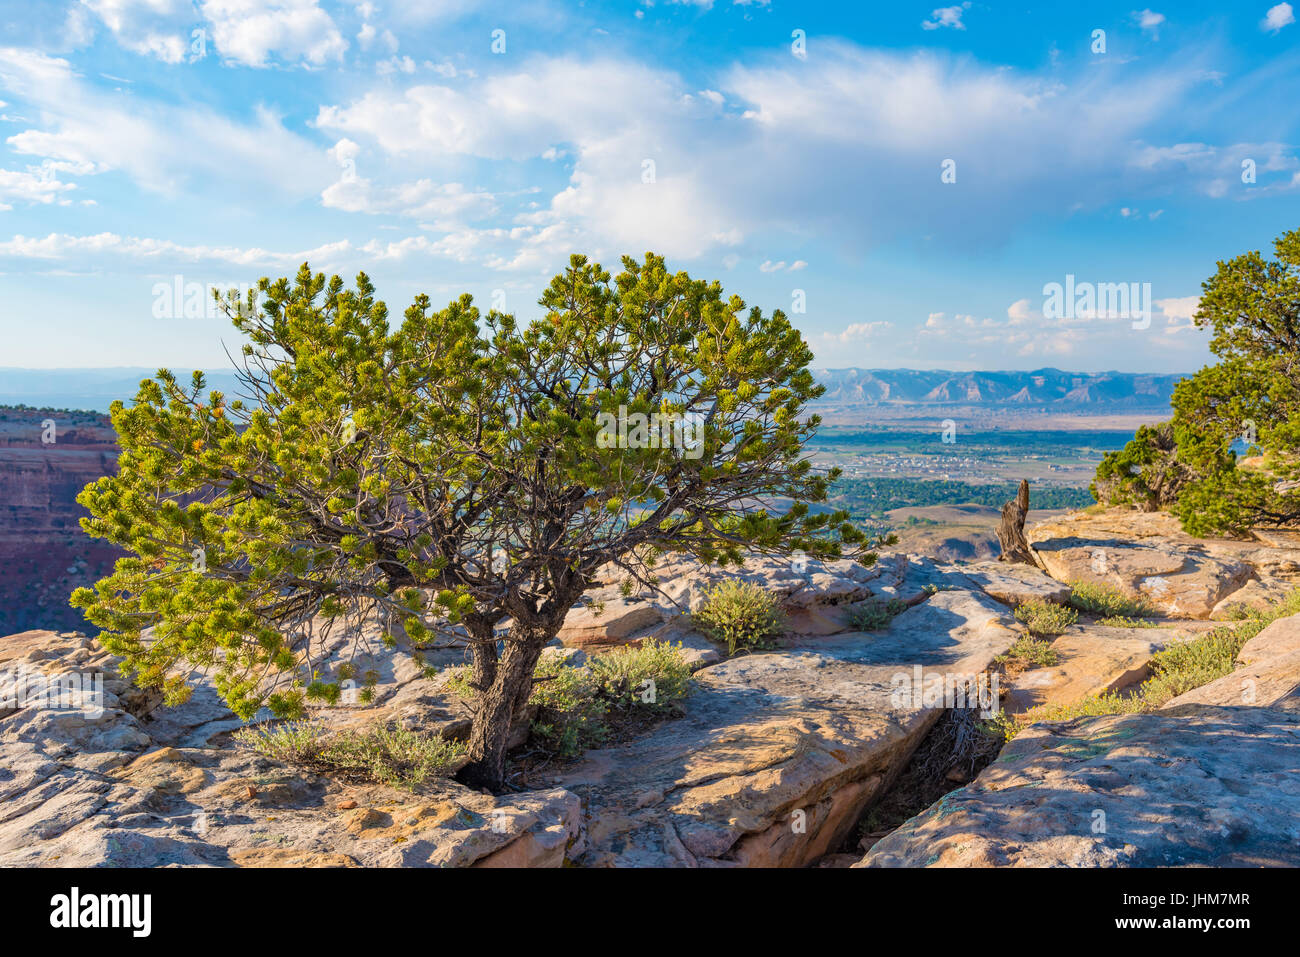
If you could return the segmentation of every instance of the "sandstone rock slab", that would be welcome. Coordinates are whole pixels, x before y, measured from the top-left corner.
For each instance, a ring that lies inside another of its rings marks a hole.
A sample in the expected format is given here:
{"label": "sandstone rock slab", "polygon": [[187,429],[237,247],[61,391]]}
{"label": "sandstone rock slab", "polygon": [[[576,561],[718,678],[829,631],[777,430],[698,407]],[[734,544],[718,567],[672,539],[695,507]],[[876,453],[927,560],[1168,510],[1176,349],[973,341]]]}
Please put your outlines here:
{"label": "sandstone rock slab", "polygon": [[1038,569],[1022,564],[1017,565],[990,561],[942,567],[946,573],[962,576],[983,592],[996,600],[1015,607],[1025,602],[1035,600],[1063,603],[1070,597],[1071,591],[1070,587]]}
{"label": "sandstone rock slab", "polygon": [[1150,675],[1149,663],[1155,654],[1172,643],[1189,638],[1188,631],[1170,628],[1122,628],[1096,625],[1082,626],[1075,625],[1051,643],[1059,661],[1055,665],[1028,669],[1005,681],[1004,708],[1009,714],[1019,714],[1036,707],[1073,703],[1091,695],[1122,691],[1133,687]]}
{"label": "sandstone rock slab", "polygon": [[903,580],[904,563],[882,561],[868,568],[852,560],[822,561],[808,559],[749,556],[742,567],[707,566],[671,555],[653,569],[660,586],[656,588],[640,586],[625,595],[618,569],[606,570],[608,583],[587,593],[583,605],[570,611],[557,638],[567,646],[596,650],[604,646],[638,642],[665,624],[675,627],[689,627],[689,615],[700,610],[709,592],[724,580],[732,579],[752,583],[771,592],[787,617],[787,629],[790,634],[819,635],[840,633],[849,629],[843,608],[873,596],[873,583]]}
{"label": "sandstone rock slab", "polygon": [[1300,854],[1300,714],[1275,709],[1186,705],[1156,713],[1087,718],[1064,724],[1038,724],[1024,730],[974,782],[949,794],[876,844],[858,866],[870,867],[1085,866],[1299,866]]}
{"label": "sandstone rock slab", "polygon": [[[232,744],[222,731],[243,723],[202,693],[177,708],[133,708],[135,692],[116,672],[116,660],[83,636],[31,631],[0,642],[0,672],[12,677],[22,667],[37,689],[47,689],[52,678],[74,673],[98,678],[103,692],[89,712],[50,706],[46,697],[22,697],[0,716],[0,866],[456,866],[483,865],[560,866],[568,852],[581,848],[581,802],[575,794],[554,789],[498,798],[472,791],[451,781],[434,782],[418,795],[379,786],[356,787],[279,765]],[[321,709],[318,717],[331,727],[410,721],[428,732],[455,721],[419,674],[422,669],[399,649],[379,668],[384,677],[373,705]]]}
{"label": "sandstone rock slab", "polygon": [[[1053,576],[1066,580],[1105,581],[1135,596],[1142,593],[1172,617],[1221,617],[1216,606],[1232,604],[1231,594],[1249,586],[1252,578],[1264,583],[1300,585],[1300,529],[1258,528],[1249,537],[1231,538],[1220,537],[1196,538],[1183,532],[1176,517],[1162,512],[1144,512],[1123,508],[1076,511],[1028,527],[1027,536]],[[1241,598],[1254,604],[1254,588]],[[1278,593],[1270,588],[1264,599]],[[1249,574],[1240,576],[1242,565]],[[1184,564],[1175,567],[1181,555]]]}
{"label": "sandstone rock slab", "polygon": [[1138,544],[1101,538],[1068,537],[1035,540],[1034,548],[1050,575],[1063,583],[1086,582],[1111,586],[1134,598],[1142,598],[1170,617],[1207,619],[1220,600],[1240,588],[1250,577],[1252,570],[1248,564],[1232,559],[1215,558],[1197,549],[1167,543]]}
{"label": "sandstone rock slab", "polygon": [[901,767],[940,712],[896,698],[900,677],[909,681],[918,669],[924,677],[974,677],[1015,640],[1004,608],[981,594],[962,590],[941,592],[896,617],[887,631],[805,638],[775,652],[739,656],[695,673],[697,687],[685,701],[686,717],[666,723],[628,746],[588,752],[583,761],[557,783],[583,796],[586,816],[585,850],[574,862],[590,866],[803,866],[834,848],[853,826],[859,813]]}
{"label": "sandstone rock slab", "polygon": [[1275,579],[1252,579],[1242,587],[1228,594],[1215,605],[1209,617],[1215,620],[1231,620],[1243,617],[1243,613],[1268,609],[1280,602],[1300,586],[1297,582]]}
{"label": "sandstone rock slab", "polygon": [[623,643],[634,634],[662,622],[665,616],[657,606],[643,599],[628,599],[620,597],[607,599],[601,603],[574,609],[567,616],[557,637],[564,645],[586,650]]}

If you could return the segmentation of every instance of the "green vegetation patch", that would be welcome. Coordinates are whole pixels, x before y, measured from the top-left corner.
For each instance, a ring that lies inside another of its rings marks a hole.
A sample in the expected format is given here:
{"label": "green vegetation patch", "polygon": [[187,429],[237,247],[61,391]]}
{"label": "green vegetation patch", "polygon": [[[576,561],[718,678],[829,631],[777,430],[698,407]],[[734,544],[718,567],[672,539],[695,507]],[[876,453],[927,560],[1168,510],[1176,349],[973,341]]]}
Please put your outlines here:
{"label": "green vegetation patch", "polygon": [[773,594],[757,584],[729,578],[706,592],[702,608],[692,616],[697,627],[710,638],[726,645],[731,656],[739,650],[770,647],[776,638],[784,633],[785,619]]}
{"label": "green vegetation patch", "polygon": [[994,658],[996,664],[1015,667],[1019,670],[1035,667],[1051,667],[1059,663],[1059,654],[1049,642],[1029,637],[1020,637],[1007,652]]}
{"label": "green vegetation patch", "polygon": [[1178,696],[1234,672],[1241,647],[1275,620],[1300,613],[1300,587],[1269,608],[1252,612],[1249,618],[1235,624],[1226,624],[1188,641],[1175,644],[1155,654],[1150,663],[1152,674],[1131,696],[1111,693],[1090,696],[1073,703],[1041,707],[1016,717],[1005,716],[1001,719],[1009,738],[1028,724],[1042,721],[1063,722],[1083,717],[1116,714],[1142,713],[1156,710]]}
{"label": "green vegetation patch", "polygon": [[1031,634],[1038,636],[1051,636],[1063,634],[1069,627],[1077,622],[1078,614],[1073,608],[1040,599],[1024,602],[1015,609],[1015,618],[1026,625]]}
{"label": "green vegetation patch", "polygon": [[1105,626],[1121,628],[1157,628],[1162,627],[1162,623],[1148,619],[1119,616],[1110,616],[1099,620],[1098,624]]}
{"label": "green vegetation patch", "polygon": [[[880,519],[887,512],[897,508],[939,505],[959,505],[972,504],[998,508],[1017,497],[1018,485],[1014,483],[976,485],[957,480],[936,480],[881,478],[841,478],[832,483],[829,502],[835,506],[847,510],[853,520]],[[1083,508],[1097,503],[1093,493],[1085,488],[1044,486],[1033,489],[1033,508],[1039,509]]]}
{"label": "green vegetation patch", "polygon": [[847,620],[854,631],[872,631],[886,629],[894,618],[908,607],[905,601],[896,598],[887,600],[871,599],[851,609]]}
{"label": "green vegetation patch", "polygon": [[1125,618],[1149,617],[1157,614],[1157,609],[1145,599],[1131,597],[1116,587],[1102,583],[1075,581],[1070,583],[1072,591],[1068,604],[1082,612],[1106,618],[1120,617]]}
{"label": "green vegetation patch", "polygon": [[450,776],[461,764],[465,749],[462,743],[404,730],[378,727],[363,730],[329,731],[318,721],[306,720],[285,723],[274,727],[247,727],[235,733],[236,740],[270,760],[352,783],[378,783],[413,791],[429,779]]}
{"label": "green vegetation patch", "polygon": [[611,707],[625,709],[642,707],[652,710],[663,710],[687,695],[691,671],[681,653],[681,646],[648,638],[637,647],[622,646],[590,659],[589,668],[599,695],[610,703]]}
{"label": "green vegetation patch", "polygon": [[[648,638],[637,647],[623,646],[591,658],[585,666],[576,667],[555,656],[546,656],[537,664],[529,703],[538,709],[530,729],[529,745],[561,758],[574,758],[587,749],[605,744],[630,729],[648,723],[670,711],[689,691],[691,669],[681,653],[681,646]],[[469,700],[475,695],[469,686],[470,670],[467,666],[451,670],[447,687]]]}

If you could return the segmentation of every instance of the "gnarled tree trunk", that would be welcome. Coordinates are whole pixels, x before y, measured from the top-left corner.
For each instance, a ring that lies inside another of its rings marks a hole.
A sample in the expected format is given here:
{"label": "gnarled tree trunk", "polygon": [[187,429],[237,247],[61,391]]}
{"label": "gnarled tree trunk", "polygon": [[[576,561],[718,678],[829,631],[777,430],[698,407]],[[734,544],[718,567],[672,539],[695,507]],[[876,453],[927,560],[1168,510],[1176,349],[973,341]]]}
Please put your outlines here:
{"label": "gnarled tree trunk", "polygon": [[497,661],[495,643],[484,648],[480,642],[474,646],[474,678],[485,680],[479,687],[468,745],[470,762],[457,776],[468,786],[498,791],[504,786],[507,749],[515,719],[524,709],[531,694],[535,669],[542,650],[552,636],[541,630],[515,624],[506,638],[504,650]]}
{"label": "gnarled tree trunk", "polygon": [[1001,548],[1000,560],[1005,562],[1030,564],[1036,567],[1042,567],[1029,544],[1023,530],[1029,506],[1029,485],[1027,480],[1022,479],[1018,491],[1017,498],[1004,504],[997,533]]}

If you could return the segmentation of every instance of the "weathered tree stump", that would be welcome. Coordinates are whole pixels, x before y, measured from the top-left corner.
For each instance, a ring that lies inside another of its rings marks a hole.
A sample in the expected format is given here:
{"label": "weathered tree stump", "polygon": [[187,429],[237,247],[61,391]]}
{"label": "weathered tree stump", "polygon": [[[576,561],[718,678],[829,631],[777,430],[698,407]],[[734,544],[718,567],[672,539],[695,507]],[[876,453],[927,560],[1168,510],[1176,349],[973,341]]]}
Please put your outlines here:
{"label": "weathered tree stump", "polygon": [[1027,480],[1022,479],[1016,499],[1008,502],[1003,506],[997,534],[1001,547],[1000,560],[1005,562],[1030,564],[1036,567],[1041,567],[1024,534],[1024,526],[1029,506],[1029,485]]}

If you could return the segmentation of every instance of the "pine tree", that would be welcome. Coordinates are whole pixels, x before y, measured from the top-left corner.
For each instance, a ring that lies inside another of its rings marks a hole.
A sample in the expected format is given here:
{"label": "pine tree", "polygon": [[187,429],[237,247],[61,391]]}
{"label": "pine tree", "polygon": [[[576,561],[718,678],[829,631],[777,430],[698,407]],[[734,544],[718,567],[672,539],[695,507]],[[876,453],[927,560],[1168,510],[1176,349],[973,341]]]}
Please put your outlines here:
{"label": "pine tree", "polygon": [[[419,295],[395,330],[364,273],[353,290],[302,265],[295,281],[262,279],[244,303],[224,304],[244,337],[240,398],[209,392],[198,372],[187,387],[166,370],[143,382],[133,404],[113,403],[112,418],[121,446],[118,474],[93,482],[81,494],[87,532],[130,550],[111,575],[72,597],[142,685],[162,687],[172,704],[186,699],[197,673],[209,673],[230,707],[247,719],[265,705],[280,717],[301,715],[309,701],[335,701],[366,645],[361,623],[382,622],[388,635],[431,647],[455,634],[470,647],[476,704],[465,783],[500,788],[511,725],[529,697],[537,658],[602,569],[654,587],[652,564],[668,550],[708,563],[738,563],[746,552],[870,559],[864,534],[842,512],[814,511],[838,472],[815,472],[801,449],[819,423],[804,407],[821,393],[807,368],[812,353],[780,310],[768,315],[648,254],[643,263],[627,257],[617,278],[577,254],[541,296],[542,317],[526,324],[495,310],[482,316],[466,294],[439,311]],[[326,655],[325,639],[352,635],[345,652]]]}
{"label": "pine tree", "polygon": [[1266,260],[1257,250],[1217,264],[1217,273],[1202,284],[1203,293],[1194,320],[1198,327],[1213,329],[1210,348],[1220,361],[1179,382],[1174,391],[1172,425],[1158,430],[1144,427],[1125,449],[1105,457],[1093,488],[1101,500],[1116,504],[1135,501],[1154,506],[1168,506],[1189,533],[1201,535],[1224,532],[1242,533],[1255,524],[1300,522],[1300,229],[1283,234],[1274,242],[1276,260]]}

